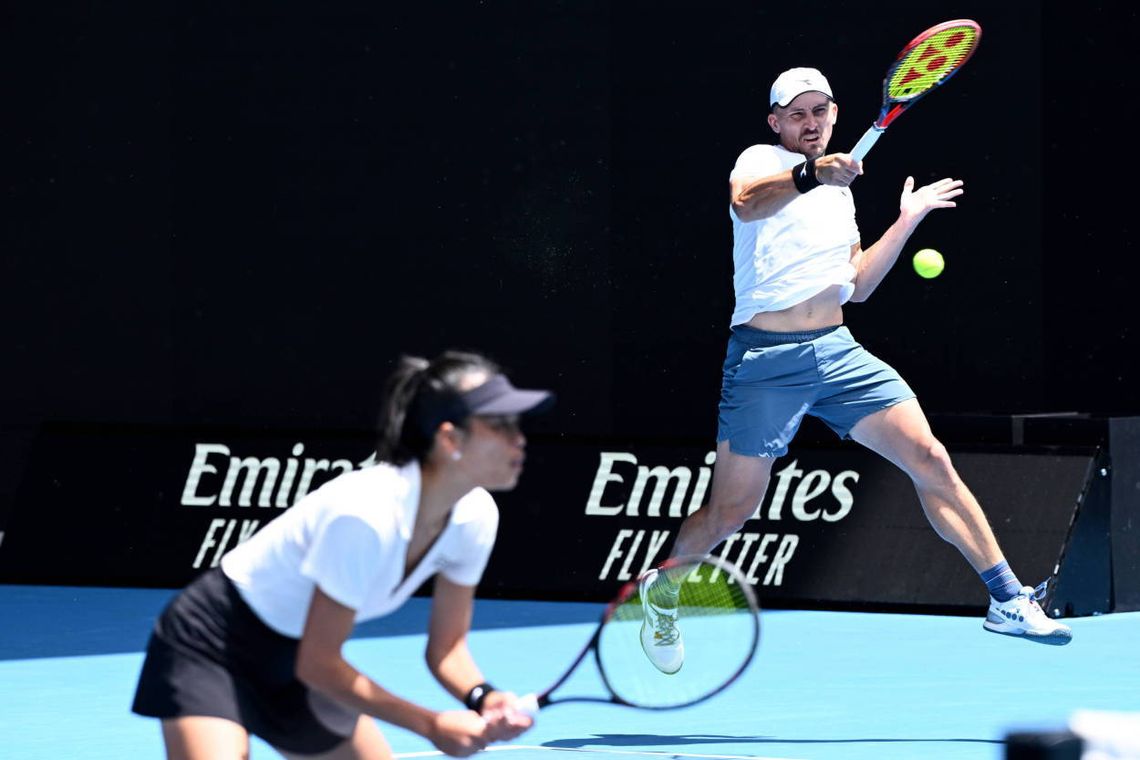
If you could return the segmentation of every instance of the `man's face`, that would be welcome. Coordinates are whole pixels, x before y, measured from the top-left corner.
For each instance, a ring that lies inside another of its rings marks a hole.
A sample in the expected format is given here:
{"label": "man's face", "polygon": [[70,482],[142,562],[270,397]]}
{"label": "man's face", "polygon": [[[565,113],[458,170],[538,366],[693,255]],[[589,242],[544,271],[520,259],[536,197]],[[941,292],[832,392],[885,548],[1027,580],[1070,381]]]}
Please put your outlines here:
{"label": "man's face", "polygon": [[773,131],[777,133],[781,145],[790,151],[803,154],[810,159],[818,158],[823,155],[830,140],[837,115],[837,105],[821,92],[811,91],[799,95],[783,108],[777,105],[774,110],[768,117],[768,122]]}

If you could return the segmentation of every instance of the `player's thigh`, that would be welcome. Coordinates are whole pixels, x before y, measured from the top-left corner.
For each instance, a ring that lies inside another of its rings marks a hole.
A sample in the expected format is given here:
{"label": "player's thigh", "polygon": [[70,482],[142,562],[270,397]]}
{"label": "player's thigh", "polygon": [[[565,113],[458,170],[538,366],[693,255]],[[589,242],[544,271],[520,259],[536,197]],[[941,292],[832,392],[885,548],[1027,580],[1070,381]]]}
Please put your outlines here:
{"label": "player's thigh", "polygon": [[201,716],[187,716],[162,720],[162,731],[168,760],[236,760],[249,758],[250,746],[248,733],[241,725],[224,718]]}
{"label": "player's thigh", "polygon": [[713,510],[728,514],[743,520],[750,516],[762,499],[766,490],[775,458],[737,454],[731,451],[730,441],[721,441],[718,445],[708,507]]}
{"label": "player's thigh", "polygon": [[937,444],[925,415],[916,399],[909,399],[871,414],[860,420],[851,430],[851,438],[887,459],[908,473],[914,473],[928,457],[932,446]]}
{"label": "player's thigh", "polygon": [[392,760],[393,755],[390,747],[375,721],[368,716],[361,715],[352,736],[329,752],[313,755],[301,755],[277,750],[288,760]]}

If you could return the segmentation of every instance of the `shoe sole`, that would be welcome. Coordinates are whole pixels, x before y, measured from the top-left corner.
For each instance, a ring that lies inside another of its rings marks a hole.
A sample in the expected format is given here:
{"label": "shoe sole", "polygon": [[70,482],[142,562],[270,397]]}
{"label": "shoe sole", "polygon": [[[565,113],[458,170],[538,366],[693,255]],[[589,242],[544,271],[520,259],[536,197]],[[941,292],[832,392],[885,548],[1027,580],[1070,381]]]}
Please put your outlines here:
{"label": "shoe sole", "polygon": [[995,627],[989,627],[988,621],[983,623],[983,628],[988,631],[1002,635],[1018,638],[1027,639],[1039,643],[1048,645],[1059,646],[1065,645],[1071,642],[1072,637],[1071,633],[1058,632],[1049,634],[1040,635],[1025,631],[1008,631],[1000,630]]}

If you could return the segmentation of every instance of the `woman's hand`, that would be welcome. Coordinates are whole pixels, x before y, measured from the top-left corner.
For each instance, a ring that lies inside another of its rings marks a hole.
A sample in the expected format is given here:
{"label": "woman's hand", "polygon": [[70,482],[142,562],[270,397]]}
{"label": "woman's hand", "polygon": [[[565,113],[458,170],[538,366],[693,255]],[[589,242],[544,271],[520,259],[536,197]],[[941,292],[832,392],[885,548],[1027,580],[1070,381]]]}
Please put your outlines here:
{"label": "woman's hand", "polygon": [[467,710],[438,712],[435,717],[429,739],[438,749],[448,755],[458,757],[466,757],[485,748],[488,742],[488,722],[477,713]]}
{"label": "woman's hand", "polygon": [[484,701],[482,715],[488,726],[488,738],[492,741],[504,741],[516,738],[534,725],[533,718],[519,709],[519,699],[514,693],[496,690],[489,692]]}

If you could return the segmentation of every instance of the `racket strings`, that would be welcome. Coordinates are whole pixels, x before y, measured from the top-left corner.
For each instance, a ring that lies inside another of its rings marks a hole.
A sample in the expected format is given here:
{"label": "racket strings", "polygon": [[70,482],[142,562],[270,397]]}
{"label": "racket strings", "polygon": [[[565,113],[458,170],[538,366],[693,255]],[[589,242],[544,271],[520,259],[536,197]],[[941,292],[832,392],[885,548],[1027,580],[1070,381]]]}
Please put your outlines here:
{"label": "racket strings", "polygon": [[972,53],[979,39],[979,30],[972,26],[965,25],[941,30],[915,45],[899,62],[888,81],[888,95],[892,100],[903,101],[917,97],[943,82],[959,68]]}
{"label": "racket strings", "polygon": [[[709,561],[670,569],[670,583],[658,582],[672,593],[660,594],[651,588],[648,600],[654,608],[651,622],[647,620],[640,592],[635,592],[616,607],[599,634],[597,651],[600,670],[610,689],[622,700],[642,707],[667,708],[696,702],[720,690],[738,675],[751,658],[758,641],[757,611],[747,581],[737,580],[732,570],[725,570]],[[655,640],[665,645],[683,647],[684,663],[676,673],[666,675],[652,664],[642,647],[642,628],[656,625],[665,629]]]}

